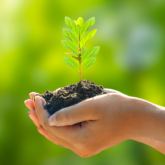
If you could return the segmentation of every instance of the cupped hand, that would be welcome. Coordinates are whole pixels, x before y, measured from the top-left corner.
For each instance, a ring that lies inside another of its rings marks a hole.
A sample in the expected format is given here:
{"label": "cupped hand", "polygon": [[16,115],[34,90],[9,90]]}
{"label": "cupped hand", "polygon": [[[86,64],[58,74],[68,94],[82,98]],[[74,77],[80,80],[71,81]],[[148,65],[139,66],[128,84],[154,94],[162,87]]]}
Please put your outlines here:
{"label": "cupped hand", "polygon": [[[31,110],[28,112],[29,116],[37,127],[39,132],[49,140],[58,145],[68,148],[72,150],[80,156],[84,157],[88,157],[93,155],[103,150],[119,143],[129,138],[131,132],[129,129],[128,125],[130,117],[129,113],[130,107],[130,101],[129,97],[117,91],[110,89],[104,89],[108,94],[97,96],[93,98],[85,100],[80,103],[61,110],[56,113],[50,117],[49,113],[45,110],[43,108],[42,104],[45,103],[43,99],[39,97],[36,97],[36,103],[31,98],[37,94],[33,92],[29,94],[31,99],[25,100],[25,105]],[[130,139],[132,139],[146,144],[152,147],[165,154],[164,148],[165,144],[159,141],[154,140],[141,137],[134,137]],[[60,88],[59,89],[53,92],[57,92]]]}
{"label": "cupped hand", "polygon": [[[32,92],[30,93],[29,94],[30,99],[26,100],[24,101],[26,102],[24,102],[27,107],[28,109],[29,107],[30,112],[29,110],[28,114],[30,118],[37,127],[37,131],[50,141],[51,141],[56,144],[52,137],[50,137],[46,131],[42,126],[39,120],[37,114],[36,116],[35,107],[35,102],[33,101],[33,97],[37,94],[39,93],[33,92]],[[105,87],[104,91],[106,91],[108,93],[121,93],[117,91],[112,89],[106,89]],[[54,91],[55,94],[59,89],[60,91],[60,88],[59,88]]]}
{"label": "cupped hand", "polygon": [[[129,130],[128,131],[125,120],[126,116],[126,105],[129,97],[121,93],[114,90],[106,89],[104,90],[110,93],[91,98],[83,101],[77,104],[63,109],[57,112],[50,117],[49,113],[43,108],[44,100],[38,96],[35,97],[35,103],[31,100],[27,100],[25,104],[31,109],[29,115],[37,127],[39,132],[54,143],[63,146],[70,149],[79,155],[83,157],[88,157],[96,154],[103,150],[113,146],[127,139]],[[29,97],[31,97],[35,94],[31,93]]]}

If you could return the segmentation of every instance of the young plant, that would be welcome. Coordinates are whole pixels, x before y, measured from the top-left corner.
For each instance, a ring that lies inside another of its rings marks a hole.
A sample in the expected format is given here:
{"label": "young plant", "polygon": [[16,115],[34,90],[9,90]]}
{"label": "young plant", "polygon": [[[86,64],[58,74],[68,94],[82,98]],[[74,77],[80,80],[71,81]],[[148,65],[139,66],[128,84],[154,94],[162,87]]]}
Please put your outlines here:
{"label": "young plant", "polygon": [[68,17],[65,17],[65,23],[69,26],[70,30],[64,28],[63,31],[64,34],[66,38],[70,40],[70,41],[63,40],[61,41],[63,46],[73,51],[71,52],[73,53],[65,53],[68,55],[77,61],[78,61],[78,64],[73,60],[72,59],[67,57],[63,57],[64,63],[76,69],[79,73],[80,80],[81,82],[81,74],[83,70],[90,66],[94,64],[96,60],[96,57],[92,57],[95,56],[99,51],[100,47],[98,46],[92,48],[87,51],[86,50],[84,47],[85,43],[94,36],[97,30],[96,28],[85,35],[86,32],[94,25],[95,21],[95,17],[93,17],[88,20],[84,23],[83,18],[81,17],[78,18],[76,22],[74,19],[74,21]]}

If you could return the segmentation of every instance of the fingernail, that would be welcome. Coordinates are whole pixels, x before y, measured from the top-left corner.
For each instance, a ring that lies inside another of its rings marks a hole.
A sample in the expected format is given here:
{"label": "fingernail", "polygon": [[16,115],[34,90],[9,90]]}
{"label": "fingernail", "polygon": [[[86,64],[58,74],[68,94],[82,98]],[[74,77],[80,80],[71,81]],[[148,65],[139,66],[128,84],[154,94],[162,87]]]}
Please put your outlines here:
{"label": "fingernail", "polygon": [[43,107],[44,106],[46,105],[46,101],[42,99],[41,99]]}
{"label": "fingernail", "polygon": [[29,94],[35,93],[36,94],[40,94],[35,92],[30,92]]}
{"label": "fingernail", "polygon": [[55,118],[56,114],[53,114],[53,115],[49,117],[48,122],[50,126],[54,126],[57,125],[56,116]]}
{"label": "fingernail", "polygon": [[[40,103],[44,106],[43,107],[46,105],[46,101],[41,97],[40,96],[36,96],[38,103]],[[35,99],[34,102],[36,101]]]}

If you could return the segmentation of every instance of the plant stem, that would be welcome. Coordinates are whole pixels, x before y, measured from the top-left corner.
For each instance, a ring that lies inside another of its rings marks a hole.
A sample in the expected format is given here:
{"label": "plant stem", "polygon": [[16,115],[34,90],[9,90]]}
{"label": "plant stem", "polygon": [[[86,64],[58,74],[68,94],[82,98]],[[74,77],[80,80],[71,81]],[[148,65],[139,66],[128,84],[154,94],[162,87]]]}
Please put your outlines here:
{"label": "plant stem", "polygon": [[78,38],[79,46],[79,71],[80,83],[81,81],[81,53],[80,40],[80,27],[79,29],[79,40]]}
{"label": "plant stem", "polygon": [[80,82],[81,80],[81,61],[79,61],[80,70],[79,72]]}

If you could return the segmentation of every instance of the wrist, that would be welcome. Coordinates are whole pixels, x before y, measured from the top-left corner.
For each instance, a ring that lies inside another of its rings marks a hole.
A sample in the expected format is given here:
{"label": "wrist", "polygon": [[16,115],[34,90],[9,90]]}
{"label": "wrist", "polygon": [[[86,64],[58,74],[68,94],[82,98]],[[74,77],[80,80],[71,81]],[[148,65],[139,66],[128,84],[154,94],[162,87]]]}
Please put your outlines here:
{"label": "wrist", "polygon": [[130,100],[130,115],[131,113],[130,118],[131,123],[130,128],[131,126],[130,133],[130,138],[139,137],[148,138],[165,142],[165,119],[165,108],[154,104],[144,100],[136,98],[131,97]]}

